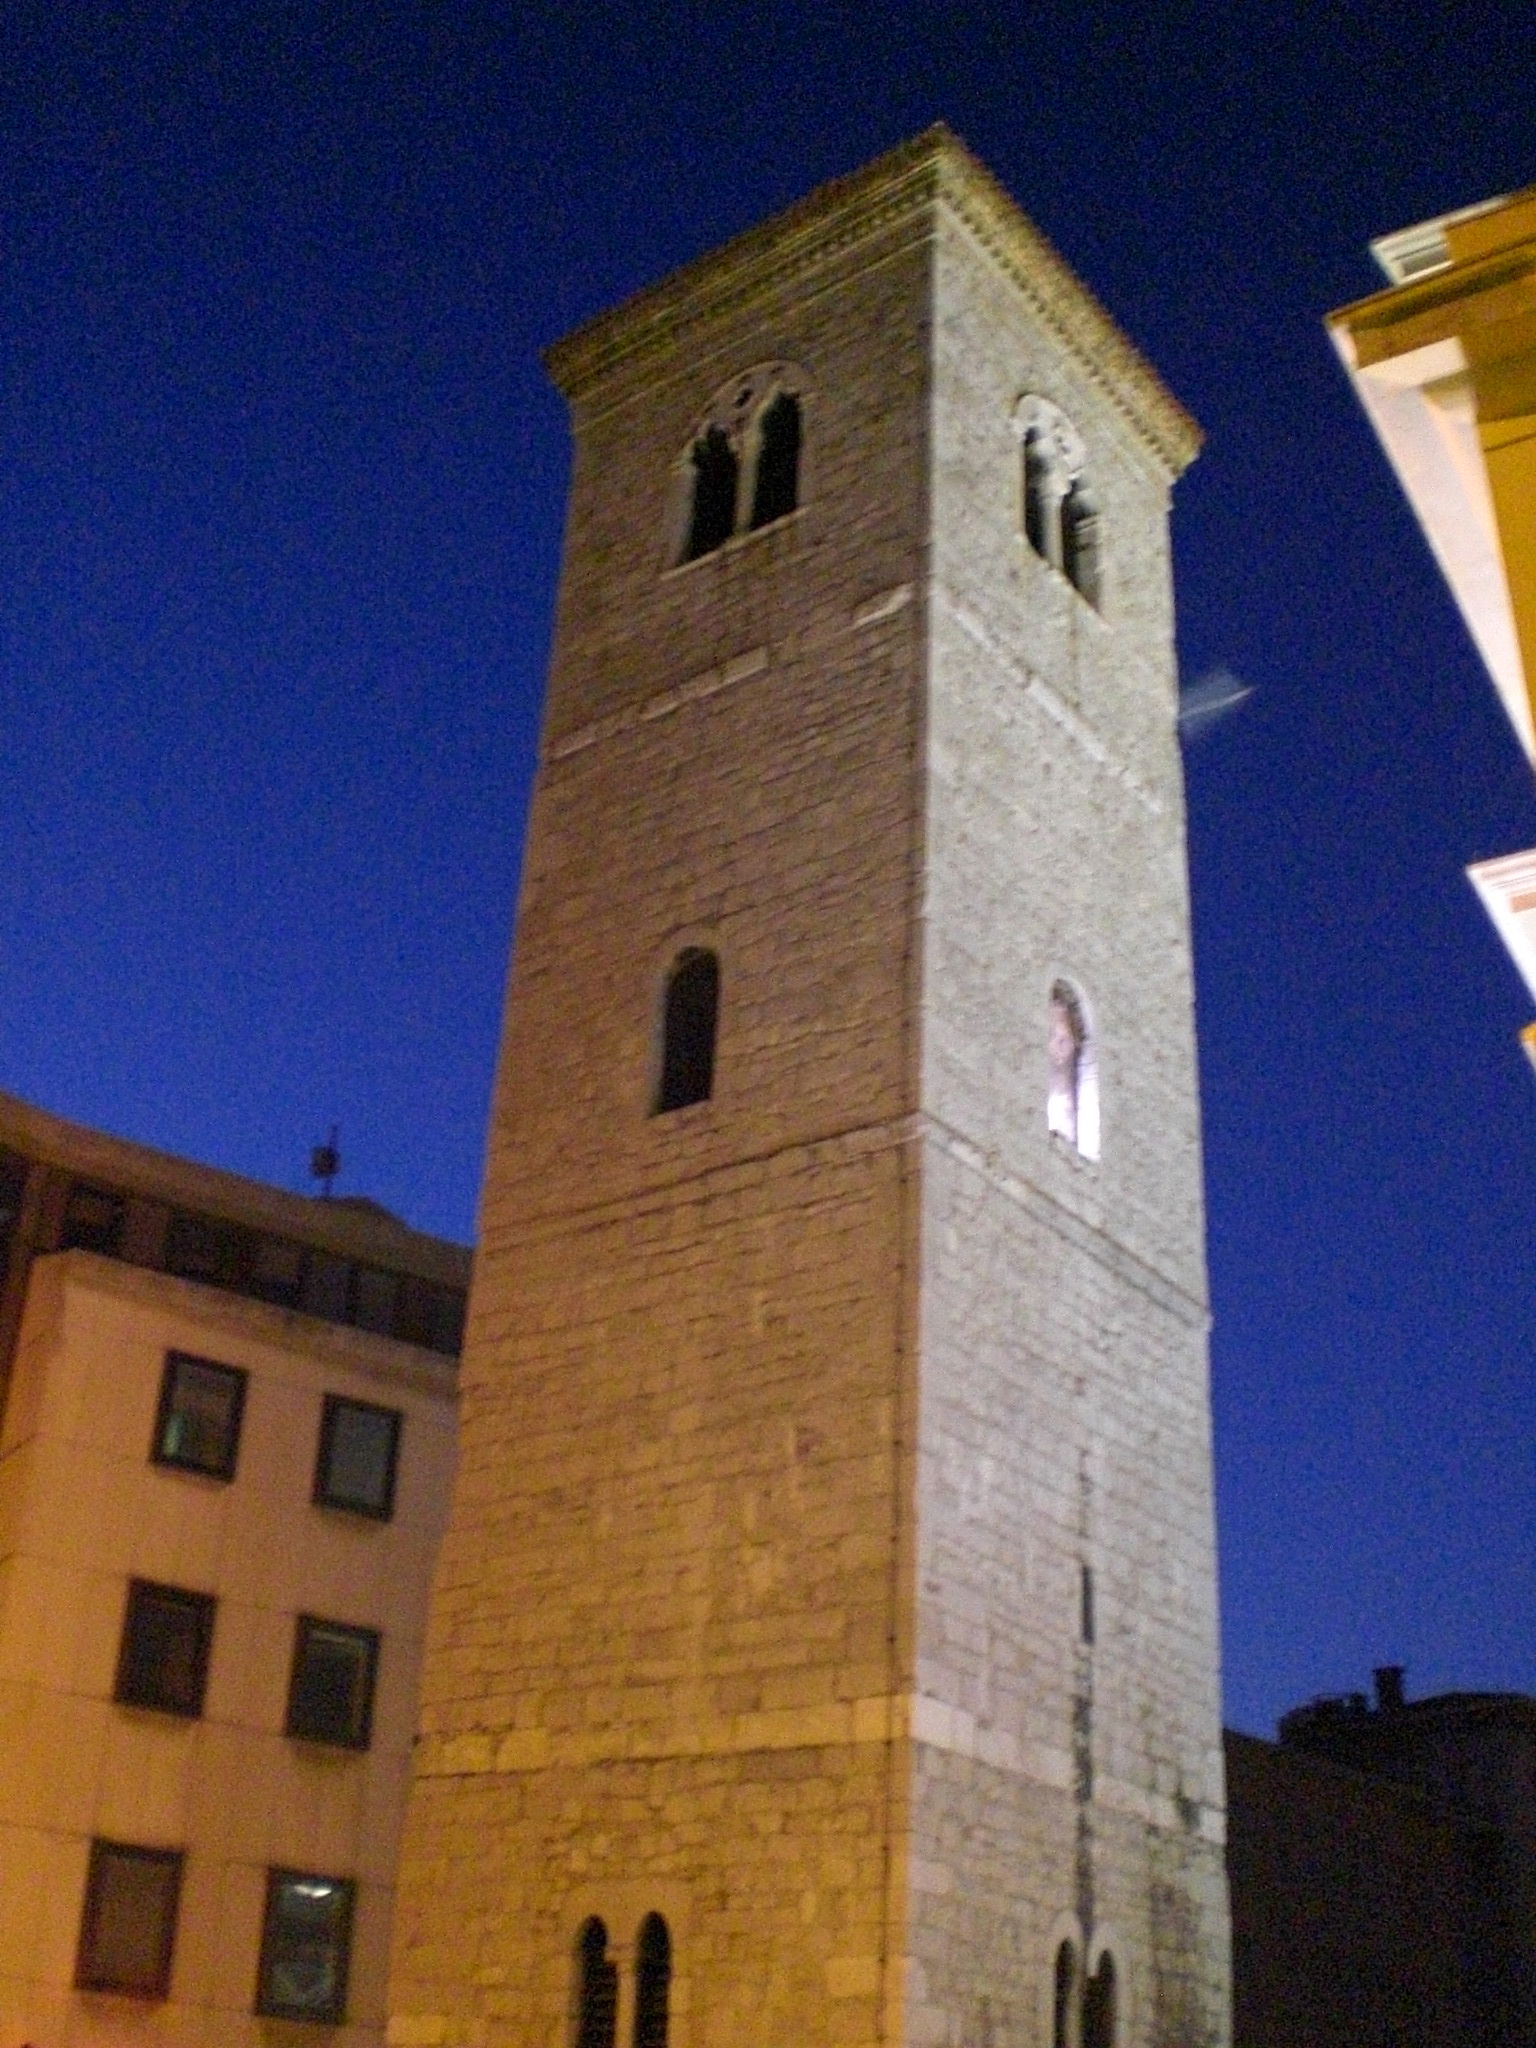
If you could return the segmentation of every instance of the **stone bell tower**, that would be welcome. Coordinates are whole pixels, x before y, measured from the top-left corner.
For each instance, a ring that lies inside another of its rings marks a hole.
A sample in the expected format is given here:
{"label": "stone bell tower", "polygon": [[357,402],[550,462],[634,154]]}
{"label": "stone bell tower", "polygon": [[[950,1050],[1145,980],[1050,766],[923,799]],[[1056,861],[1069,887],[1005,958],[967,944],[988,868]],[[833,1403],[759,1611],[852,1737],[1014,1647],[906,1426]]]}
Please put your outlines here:
{"label": "stone bell tower", "polygon": [[1215,2048],[1226,2039],[1226,1926],[1200,1157],[1167,529],[1169,489],[1197,435],[1146,365],[974,158],[935,129],[589,324],[550,355],[573,412],[575,459],[558,621],[490,1146],[464,1383],[462,1468],[439,1576],[396,1938],[391,2037],[397,2048],[1109,2048]]}

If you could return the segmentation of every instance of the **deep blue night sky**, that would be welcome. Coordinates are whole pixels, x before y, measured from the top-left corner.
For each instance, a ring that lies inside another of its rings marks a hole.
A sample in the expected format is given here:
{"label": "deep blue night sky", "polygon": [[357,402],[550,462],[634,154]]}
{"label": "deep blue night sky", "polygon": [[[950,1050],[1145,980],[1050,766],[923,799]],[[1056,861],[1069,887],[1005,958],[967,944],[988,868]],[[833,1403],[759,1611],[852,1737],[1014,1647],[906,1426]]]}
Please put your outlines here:
{"label": "deep blue night sky", "polygon": [[346,1189],[372,1193],[424,1228],[470,1234],[557,558],[567,446],[538,349],[588,314],[941,116],[970,141],[1151,357],[1209,435],[1174,504],[1182,662],[1189,678],[1226,664],[1256,693],[1189,749],[1229,1718],[1263,1730],[1284,1707],[1405,1661],[1411,1690],[1536,1687],[1530,1231],[1536,1215],[1536,1083],[1514,1040],[1530,1004],[1461,873],[1468,860],[1536,842],[1532,778],[1320,328],[1326,309],[1376,288],[1368,237],[1536,179],[1536,10],[1510,5],[1170,6],[633,6],[605,13],[544,4],[22,5],[9,8],[0,113],[5,258],[0,397],[0,978],[0,1086],[64,1115],[296,1188],[311,1144],[339,1121]]}

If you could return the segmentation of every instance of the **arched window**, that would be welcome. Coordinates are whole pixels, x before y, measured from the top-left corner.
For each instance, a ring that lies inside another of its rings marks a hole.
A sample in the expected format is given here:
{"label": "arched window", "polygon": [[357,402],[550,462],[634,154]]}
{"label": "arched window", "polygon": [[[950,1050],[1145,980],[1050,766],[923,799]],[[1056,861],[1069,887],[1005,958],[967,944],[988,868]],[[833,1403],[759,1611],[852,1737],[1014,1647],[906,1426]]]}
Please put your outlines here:
{"label": "arched window", "polygon": [[1099,530],[1098,516],[1079,478],[1072,483],[1063,502],[1061,513],[1062,555],[1061,567],[1079,593],[1097,609],[1100,595]]}
{"label": "arched window", "polygon": [[1101,543],[1097,509],[1084,483],[1086,452],[1081,436],[1056,404],[1037,396],[1028,396],[1017,406],[1014,423],[1022,441],[1023,524],[1026,539],[1036,555],[1066,576],[1086,601],[1098,608],[1101,591]]}
{"label": "arched window", "polygon": [[755,530],[796,510],[801,426],[799,402],[788,393],[780,391],[768,405],[759,419],[757,453],[750,525]]}
{"label": "arched window", "polygon": [[721,386],[696,424],[681,463],[682,478],[676,562],[689,563],[718,550],[728,541],[774,523],[797,511],[800,503],[804,375],[797,366],[780,360],[758,364]]}
{"label": "arched window", "polygon": [[671,1943],[666,1921],[660,1914],[650,1912],[642,1923],[637,1943],[633,2048],[667,2048],[668,2028],[668,2003],[671,1972]]}
{"label": "arched window", "polygon": [[738,458],[724,429],[711,425],[694,444],[691,458],[694,470],[691,514],[684,559],[692,561],[718,548],[734,532],[738,483]]}
{"label": "arched window", "polygon": [[1082,1157],[1095,1161],[1100,1155],[1100,1125],[1097,1056],[1080,997],[1065,981],[1058,981],[1052,987],[1049,1006],[1048,1033],[1049,1081],[1047,1099],[1047,1129],[1070,1143]]}
{"label": "arched window", "polygon": [[661,1051],[654,1114],[666,1113],[709,1099],[712,1093],[719,1003],[719,966],[714,952],[690,947],[679,953],[668,975],[663,1003]]}
{"label": "arched window", "polygon": [[1024,496],[1026,536],[1035,553],[1054,566],[1060,567],[1060,506],[1062,493],[1058,478],[1058,470],[1043,431],[1037,428],[1027,432],[1024,443]]}
{"label": "arched window", "polygon": [[1115,2048],[1116,2032],[1116,1972],[1112,1955],[1106,1950],[1100,1957],[1097,1968],[1087,1981],[1084,1992],[1082,2038],[1082,2048]]}
{"label": "arched window", "polygon": [[573,2029],[574,2048],[615,2048],[619,1971],[608,1955],[608,1937],[605,1923],[595,1916],[587,1919],[578,1932],[575,1957],[576,1971],[575,2023]]}
{"label": "arched window", "polygon": [[1052,2013],[1052,2048],[1078,2048],[1074,2027],[1077,1981],[1077,1960],[1073,1942],[1063,1941],[1057,1949],[1054,1970]]}

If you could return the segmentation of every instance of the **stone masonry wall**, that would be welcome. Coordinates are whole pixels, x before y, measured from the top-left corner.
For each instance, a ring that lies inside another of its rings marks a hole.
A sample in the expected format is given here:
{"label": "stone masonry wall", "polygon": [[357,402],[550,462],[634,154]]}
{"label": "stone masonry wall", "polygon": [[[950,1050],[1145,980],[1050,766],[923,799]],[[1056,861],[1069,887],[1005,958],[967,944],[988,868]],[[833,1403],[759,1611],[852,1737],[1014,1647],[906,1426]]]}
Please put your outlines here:
{"label": "stone masonry wall", "polygon": [[[1048,2037],[1054,1950],[1064,1935],[1115,1955],[1123,2041],[1193,2048],[1225,2038],[1226,1914],[1198,1115],[1163,469],[1109,390],[962,225],[950,221],[938,242],[924,1012],[923,1304],[918,1478],[917,1761],[912,1940],[921,1990],[911,2038],[1027,2043]],[[1032,393],[1059,405],[1083,436],[1104,551],[1101,608],[1089,604],[1025,539],[1018,402]],[[1045,1127],[1047,1001],[1058,977],[1081,992],[1097,1044],[1103,1155],[1093,1162]],[[1085,1633],[1084,1572],[1091,1574],[1092,1640]]]}

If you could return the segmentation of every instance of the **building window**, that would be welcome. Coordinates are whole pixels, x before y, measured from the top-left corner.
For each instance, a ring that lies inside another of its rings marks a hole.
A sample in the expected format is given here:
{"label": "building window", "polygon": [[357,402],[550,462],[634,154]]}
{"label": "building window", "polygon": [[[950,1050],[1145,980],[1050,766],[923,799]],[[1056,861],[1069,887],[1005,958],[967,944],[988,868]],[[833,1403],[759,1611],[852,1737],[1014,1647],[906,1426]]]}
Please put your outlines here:
{"label": "building window", "polygon": [[726,433],[719,427],[709,427],[694,444],[691,456],[693,471],[691,515],[684,560],[692,561],[718,548],[734,533],[739,475],[739,460]]}
{"label": "building window", "polygon": [[352,1881],[285,1869],[271,1869],[268,1875],[255,2011],[262,2016],[337,2024],[344,2021],[355,1888]]}
{"label": "building window", "polygon": [[173,1274],[234,1291],[246,1291],[257,1260],[257,1234],[237,1224],[195,1213],[179,1212],[172,1216],[165,1240],[165,1269]]}
{"label": "building window", "polygon": [[1112,1955],[1106,1950],[1100,1957],[1097,1969],[1087,1981],[1084,1992],[1082,2038],[1082,2048],[1115,2048],[1116,2034],[1116,1971]]}
{"label": "building window", "polygon": [[796,397],[780,391],[765,408],[758,422],[757,445],[750,527],[755,530],[793,512],[797,507],[800,440],[800,408]]}
{"label": "building window", "polygon": [[715,953],[691,947],[678,955],[668,975],[663,1004],[661,1053],[654,1113],[665,1113],[708,1100],[712,1093],[719,1004],[719,967]]}
{"label": "building window", "polygon": [[677,560],[688,563],[714,552],[739,533],[757,531],[793,513],[799,505],[802,440],[802,402],[796,391],[802,380],[789,364],[764,364],[731,381],[717,393],[695,433],[682,465],[687,500]]}
{"label": "building window", "polygon": [[311,1741],[361,1749],[369,1744],[380,1638],[376,1631],[300,1615],[297,1624],[286,1724],[286,1734]]}
{"label": "building window", "polygon": [[1047,1122],[1049,1131],[1065,1139],[1084,1159],[1097,1160],[1100,1150],[1100,1117],[1096,1049],[1080,997],[1065,981],[1058,981],[1052,988],[1049,1004]]}
{"label": "building window", "polygon": [[236,1466],[247,1378],[243,1370],[172,1350],[166,1354],[152,1453],[152,1460],[224,1480],[232,1479]]}
{"label": "building window", "polygon": [[1100,518],[1084,477],[1086,451],[1080,434],[1057,406],[1039,396],[1023,398],[1015,412],[1015,425],[1022,442],[1023,532],[1034,553],[1064,576],[1087,602],[1098,609],[1101,597]]}
{"label": "building window", "polygon": [[161,1999],[169,1994],[183,1858],[181,1852],[153,1849],[99,1839],[92,1841],[74,1983],[78,1989]]}
{"label": "building window", "polygon": [[121,1194],[76,1182],[70,1190],[61,1227],[58,1250],[81,1249],[107,1256],[116,1256],[120,1251],[127,1211],[126,1198]]}
{"label": "building window", "polygon": [[113,1698],[119,1703],[194,1718],[202,1714],[211,1648],[216,1603],[214,1597],[133,1578],[129,1585]]}
{"label": "building window", "polygon": [[573,2048],[615,2048],[618,1995],[618,1966],[609,1958],[607,1928],[602,1920],[594,1916],[583,1922],[577,1937],[575,1957],[576,1972]]}
{"label": "building window", "polygon": [[383,1520],[391,1518],[393,1511],[402,1415],[400,1411],[333,1395],[325,1396],[313,1495],[314,1502]]}
{"label": "building window", "polygon": [[1053,1982],[1052,2023],[1052,2048],[1077,2048],[1073,2023],[1077,1984],[1077,1959],[1073,1943],[1064,1940],[1056,1951]]}
{"label": "building window", "polygon": [[667,2048],[669,1991],[671,1974],[671,1941],[666,1921],[659,1913],[649,1913],[642,1922],[637,1945],[633,2039],[634,2048]]}

